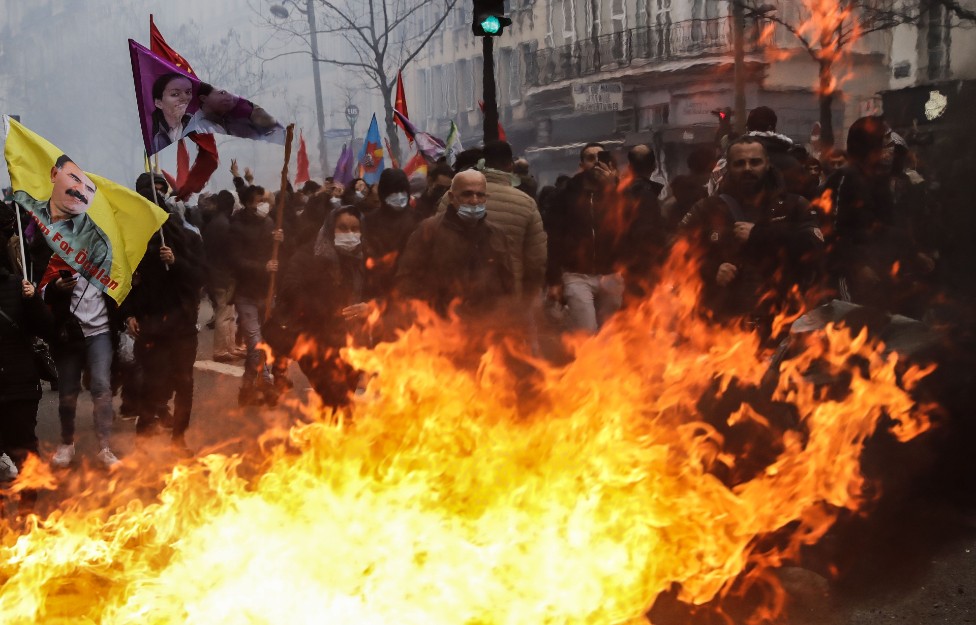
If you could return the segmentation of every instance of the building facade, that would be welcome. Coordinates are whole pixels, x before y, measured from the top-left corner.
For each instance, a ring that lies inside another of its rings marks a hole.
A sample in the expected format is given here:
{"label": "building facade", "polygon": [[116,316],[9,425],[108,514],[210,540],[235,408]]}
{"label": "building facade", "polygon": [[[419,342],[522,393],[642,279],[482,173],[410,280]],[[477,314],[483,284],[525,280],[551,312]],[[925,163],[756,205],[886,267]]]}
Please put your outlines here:
{"label": "building facade", "polygon": [[[733,28],[729,2],[722,0],[509,0],[507,9],[513,23],[495,42],[495,74],[500,119],[515,151],[526,156],[543,183],[577,168],[579,147],[590,141],[600,141],[617,150],[642,141],[653,144],[668,174],[683,171],[688,154],[696,148],[714,145],[717,118],[712,111],[734,105]],[[834,66],[839,85],[832,113],[837,140],[842,144],[846,127],[859,116],[881,112],[880,92],[933,76],[969,74],[976,61],[971,33],[953,39],[954,27],[942,12],[921,23],[864,35],[848,48]],[[412,118],[429,131],[443,137],[452,119],[458,124],[465,145],[477,145],[483,133],[481,112],[483,59],[481,40],[472,35],[470,3],[459,2],[443,27],[405,72]],[[761,17],[746,18],[744,34],[746,109],[762,104],[772,107],[779,115],[779,131],[802,143],[808,142],[819,115],[817,64],[791,33]],[[771,6],[778,17],[799,25],[808,15],[801,0],[783,0]],[[423,29],[423,19],[414,28]]]}

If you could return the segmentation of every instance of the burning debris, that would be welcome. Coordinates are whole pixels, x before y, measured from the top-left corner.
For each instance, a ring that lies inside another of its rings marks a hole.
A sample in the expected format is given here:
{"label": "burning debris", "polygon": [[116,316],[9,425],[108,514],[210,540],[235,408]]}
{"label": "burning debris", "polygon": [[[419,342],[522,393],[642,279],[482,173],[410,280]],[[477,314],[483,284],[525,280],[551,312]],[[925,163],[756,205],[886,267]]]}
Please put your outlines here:
{"label": "burning debris", "polygon": [[[462,326],[424,315],[395,342],[347,352],[354,366],[373,373],[366,397],[341,414],[309,412],[306,423],[265,435],[263,456],[212,454],[173,468],[155,498],[134,466],[130,478],[112,480],[107,498],[77,496],[63,509],[18,528],[3,524],[0,607],[4,623],[425,623],[640,623],[659,595],[676,589],[680,601],[700,605],[769,577],[768,570],[796,560],[800,547],[818,541],[842,510],[857,510],[867,499],[858,461],[865,441],[882,423],[904,441],[928,428],[926,412],[909,394],[928,370],[899,366],[896,356],[859,334],[829,325],[783,359],[771,394],[760,391],[770,363],[753,336],[711,325],[693,313],[699,288],[680,244],[662,275],[668,276],[643,303],[615,318],[595,337],[573,343],[574,360],[561,368],[531,359],[504,341],[489,342],[476,368],[458,366],[472,343]],[[702,414],[703,397],[741,395],[724,421]],[[847,379],[841,392],[806,375],[813,368],[829,379]],[[51,488],[51,477],[33,465],[28,483]],[[764,604],[774,611],[783,597],[772,589]],[[513,360],[532,369],[527,376],[513,374]]]}

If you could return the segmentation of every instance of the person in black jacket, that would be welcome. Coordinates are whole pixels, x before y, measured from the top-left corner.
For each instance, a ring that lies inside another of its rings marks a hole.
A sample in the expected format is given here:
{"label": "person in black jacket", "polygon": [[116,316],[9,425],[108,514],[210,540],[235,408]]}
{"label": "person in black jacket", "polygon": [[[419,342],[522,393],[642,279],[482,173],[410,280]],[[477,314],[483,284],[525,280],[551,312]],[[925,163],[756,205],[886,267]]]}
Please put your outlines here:
{"label": "person in black jacket", "polygon": [[618,240],[616,247],[617,262],[623,272],[627,294],[631,297],[640,298],[648,294],[656,280],[657,269],[664,259],[666,250],[667,234],[659,198],[663,185],[651,179],[656,167],[654,152],[649,146],[641,144],[633,147],[628,153],[628,158],[632,180],[624,190],[617,224],[618,230]]}
{"label": "person in black jacket", "polygon": [[[54,325],[52,315],[31,283],[10,272],[5,263],[0,263],[0,360],[0,453],[6,454],[20,470],[29,453],[38,454],[38,441],[35,430],[38,406],[42,394],[39,375],[32,348],[32,337],[52,338]],[[21,501],[30,504],[30,496]]]}
{"label": "person in black jacket", "polygon": [[616,252],[619,229],[620,199],[616,191],[616,166],[610,154],[598,144],[589,144],[580,153],[580,172],[572,178],[564,189],[550,196],[544,218],[548,241],[546,281],[548,286],[547,297],[550,301],[567,303],[571,327],[593,334],[622,305],[623,279],[618,270]]}
{"label": "person in black jacket", "polygon": [[214,303],[213,359],[218,362],[226,362],[245,355],[245,353],[239,352],[235,341],[236,325],[234,309],[232,304],[235,284],[233,268],[230,257],[230,251],[232,247],[231,218],[235,202],[233,196],[229,191],[223,190],[216,195],[214,215],[203,229],[203,242],[207,263],[209,287]]}
{"label": "person in black jacket", "polygon": [[185,449],[185,433],[189,425],[193,399],[193,366],[196,359],[199,303],[205,282],[205,263],[202,242],[196,234],[186,229],[179,214],[171,213],[161,229],[150,239],[147,250],[134,275],[133,288],[122,307],[127,330],[135,338],[135,355],[142,368],[142,389],[136,433],[142,435],[154,434],[161,425],[166,426],[169,417],[168,404],[170,395],[175,392],[172,426],[172,441],[177,447]]}
{"label": "person in black jacket", "polygon": [[366,327],[370,295],[366,277],[366,266],[361,243],[361,214],[353,206],[344,206],[329,215],[315,240],[299,249],[291,258],[283,276],[275,315],[281,313],[296,337],[300,335],[314,342],[314,351],[302,353],[298,359],[299,365],[326,406],[337,407],[348,403],[350,393],[356,388],[360,374],[340,357],[339,350],[346,345],[349,335],[358,346],[370,343]]}
{"label": "person in black jacket", "polygon": [[236,283],[234,301],[240,327],[247,349],[244,374],[239,395],[239,404],[246,405],[274,404],[285,383],[284,371],[276,371],[277,379],[272,377],[272,373],[265,365],[264,352],[257,348],[262,339],[261,328],[268,302],[268,292],[271,274],[279,270],[278,261],[271,259],[275,239],[284,242],[284,232],[275,229],[274,224],[269,217],[270,200],[261,186],[249,186],[241,192],[241,203],[245,207],[233,217],[231,231],[231,250],[230,257]]}
{"label": "person in black jacket", "polygon": [[818,278],[823,249],[823,237],[816,212],[803,197],[784,192],[782,180],[769,163],[763,143],[746,135],[732,142],[727,151],[728,171],[717,194],[698,202],[682,220],[681,227],[698,247],[702,255],[703,302],[722,322],[744,317],[757,324],[760,330],[768,332],[772,316],[781,309],[791,288],[796,286],[803,290],[814,284]]}

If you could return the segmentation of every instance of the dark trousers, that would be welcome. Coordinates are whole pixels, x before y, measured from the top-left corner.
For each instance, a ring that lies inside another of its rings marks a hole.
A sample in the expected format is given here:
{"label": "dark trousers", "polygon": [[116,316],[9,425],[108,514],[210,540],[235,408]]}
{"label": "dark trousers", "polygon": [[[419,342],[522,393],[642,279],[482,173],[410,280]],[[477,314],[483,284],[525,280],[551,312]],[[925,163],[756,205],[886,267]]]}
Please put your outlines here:
{"label": "dark trousers", "polygon": [[13,460],[18,469],[22,469],[24,461],[29,453],[38,454],[38,440],[36,435],[37,413],[39,403],[39,399],[6,401],[0,403],[0,452],[5,453]]}
{"label": "dark trousers", "polygon": [[155,427],[160,416],[166,413],[170,395],[175,392],[173,418],[173,438],[182,437],[188,427],[192,408],[194,387],[193,368],[196,357],[198,338],[196,334],[147,340],[137,340],[135,348],[135,356],[142,369],[142,398],[136,430],[140,433],[146,433]]}

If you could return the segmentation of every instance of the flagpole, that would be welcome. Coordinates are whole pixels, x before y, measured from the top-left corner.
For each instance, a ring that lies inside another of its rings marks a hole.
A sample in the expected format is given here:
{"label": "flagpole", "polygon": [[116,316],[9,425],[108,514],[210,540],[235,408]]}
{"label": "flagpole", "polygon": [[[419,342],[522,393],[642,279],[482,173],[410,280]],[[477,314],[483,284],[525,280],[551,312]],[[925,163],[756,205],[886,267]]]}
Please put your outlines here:
{"label": "flagpole", "polygon": [[[159,205],[155,181],[155,171],[159,170],[158,161],[158,153],[153,155],[154,165],[149,172],[154,204]],[[165,247],[166,245],[163,229],[165,222],[158,230],[162,246]],[[166,271],[169,271],[169,265],[164,263],[164,267]],[[147,152],[147,163],[149,160],[149,156]]]}
{"label": "flagpole", "polygon": [[[288,171],[295,124],[291,123],[287,126],[284,161],[281,174],[281,186],[276,205],[276,231],[282,230],[283,225],[285,202],[288,185]],[[265,321],[269,320],[271,316],[273,299],[277,272],[271,272],[265,311]],[[271,260],[277,262],[281,242],[275,237],[273,244]]]}
{"label": "flagpole", "polygon": [[24,242],[24,238],[25,234],[22,225],[19,205],[14,204],[18,233],[19,247],[20,251],[22,272],[26,280],[31,281],[27,274],[27,265]]}

